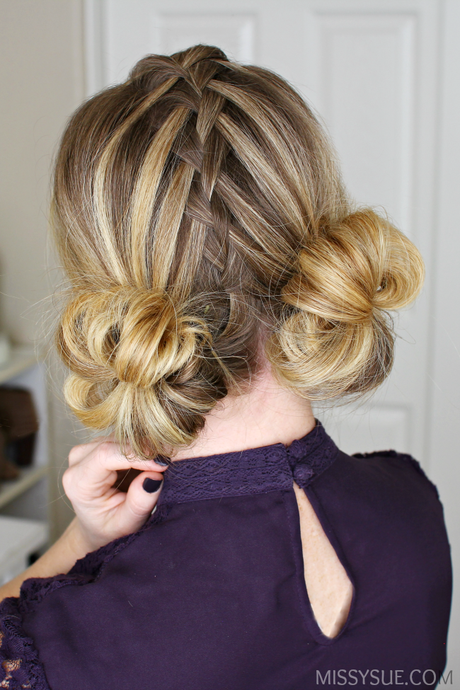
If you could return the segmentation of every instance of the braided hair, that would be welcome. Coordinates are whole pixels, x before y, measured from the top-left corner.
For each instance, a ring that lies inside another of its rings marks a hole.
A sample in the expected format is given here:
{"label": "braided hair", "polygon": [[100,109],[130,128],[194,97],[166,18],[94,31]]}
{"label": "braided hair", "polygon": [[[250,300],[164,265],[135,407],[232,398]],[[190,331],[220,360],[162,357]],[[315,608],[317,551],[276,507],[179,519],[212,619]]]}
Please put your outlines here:
{"label": "braided hair", "polygon": [[149,55],[136,64],[126,82],[107,89],[85,102],[73,115],[64,134],[55,166],[52,217],[55,239],[70,285],[57,333],[58,350],[71,372],[64,390],[71,409],[90,428],[113,430],[121,444],[143,458],[169,454],[193,442],[215,404],[230,392],[243,391],[260,367],[261,352],[268,358],[280,383],[313,400],[367,392],[381,383],[392,368],[394,335],[388,311],[408,304],[418,294],[423,278],[423,262],[411,241],[371,209],[354,209],[345,192],[327,136],[307,105],[283,79],[266,69],[230,62],[219,48],[199,45],[171,56]]}

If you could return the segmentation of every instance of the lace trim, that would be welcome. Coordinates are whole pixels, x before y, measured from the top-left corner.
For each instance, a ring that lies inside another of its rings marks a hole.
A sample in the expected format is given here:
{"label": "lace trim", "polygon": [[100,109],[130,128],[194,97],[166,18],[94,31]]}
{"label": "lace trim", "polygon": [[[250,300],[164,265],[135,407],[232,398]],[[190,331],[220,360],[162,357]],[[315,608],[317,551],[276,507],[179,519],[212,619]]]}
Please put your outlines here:
{"label": "lace trim", "polygon": [[332,439],[328,436],[320,422],[317,419],[317,425],[307,436],[302,439],[294,441],[287,449],[288,458],[294,480],[303,490],[315,478],[327,470],[337,457],[339,451]]}
{"label": "lace trim", "polygon": [[164,484],[159,500],[158,505],[235,496],[241,496],[265,493],[275,490],[292,489],[293,478],[299,486],[304,487],[331,465],[338,455],[338,448],[325,431],[323,426],[317,420],[317,425],[311,432],[301,439],[294,441],[289,447],[279,444],[244,451],[179,461],[171,464],[164,475]]}
{"label": "lace trim", "polygon": [[27,636],[21,626],[21,618],[17,598],[10,597],[3,600],[0,604],[0,688],[6,688],[10,690],[50,690],[43,667],[39,660],[38,653],[35,648],[33,640]]}
{"label": "lace trim", "polygon": [[288,465],[285,461],[286,454],[282,447],[275,447],[268,449],[264,448],[241,452],[181,461],[171,465],[165,473],[163,490],[160,495],[159,504],[178,503],[231,496],[244,496],[292,487],[292,474]]}

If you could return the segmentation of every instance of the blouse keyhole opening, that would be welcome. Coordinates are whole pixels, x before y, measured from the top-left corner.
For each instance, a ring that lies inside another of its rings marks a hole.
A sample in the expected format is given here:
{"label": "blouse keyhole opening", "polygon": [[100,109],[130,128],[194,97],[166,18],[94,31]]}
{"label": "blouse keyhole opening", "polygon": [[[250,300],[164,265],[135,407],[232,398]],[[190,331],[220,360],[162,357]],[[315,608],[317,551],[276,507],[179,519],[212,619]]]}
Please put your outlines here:
{"label": "blouse keyhole opening", "polygon": [[293,486],[298,506],[304,569],[304,578],[310,604],[317,624],[323,634],[331,639],[337,637],[347,621],[353,596],[353,586],[345,570],[327,536],[313,508],[304,491],[294,481]]}

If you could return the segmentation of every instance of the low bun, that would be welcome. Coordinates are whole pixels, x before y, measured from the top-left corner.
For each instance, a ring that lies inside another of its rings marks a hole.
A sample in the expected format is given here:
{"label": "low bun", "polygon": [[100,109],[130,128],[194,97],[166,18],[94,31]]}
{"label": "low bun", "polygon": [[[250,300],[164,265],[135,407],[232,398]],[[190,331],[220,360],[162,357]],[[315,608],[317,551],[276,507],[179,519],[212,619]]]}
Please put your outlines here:
{"label": "low bun", "polygon": [[299,253],[297,266],[293,276],[282,290],[282,299],[290,308],[286,312],[284,321],[268,342],[267,352],[281,379],[313,399],[326,399],[352,393],[363,393],[380,385],[391,370],[394,340],[391,318],[386,311],[402,308],[415,299],[423,284],[424,266],[418,250],[404,235],[371,209],[365,209],[350,214],[335,224],[323,228]]}
{"label": "low bun", "polygon": [[130,287],[114,286],[104,290],[73,294],[63,314],[57,336],[60,354],[72,372],[65,385],[65,396],[70,407],[84,424],[95,429],[114,428],[123,446],[128,445],[140,457],[152,457],[159,453],[167,453],[171,447],[190,444],[197,425],[202,426],[201,417],[212,409],[216,399],[215,380],[207,385],[213,390],[206,390],[206,381],[195,381],[202,360],[212,356],[211,336],[203,320],[186,314],[185,308],[174,304],[165,292]]}

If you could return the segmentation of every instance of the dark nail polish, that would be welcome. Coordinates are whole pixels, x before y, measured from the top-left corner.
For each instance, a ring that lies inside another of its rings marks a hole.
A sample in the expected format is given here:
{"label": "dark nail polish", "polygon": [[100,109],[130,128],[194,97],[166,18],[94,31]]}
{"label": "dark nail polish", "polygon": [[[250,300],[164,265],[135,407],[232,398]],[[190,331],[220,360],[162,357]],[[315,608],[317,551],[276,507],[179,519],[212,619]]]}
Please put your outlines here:
{"label": "dark nail polish", "polygon": [[161,466],[169,466],[169,463],[165,461],[165,459],[161,456],[157,456],[154,460],[155,463]]}
{"label": "dark nail polish", "polygon": [[157,491],[160,487],[162,483],[162,480],[155,480],[151,478],[147,477],[146,479],[145,477],[143,484],[143,488],[146,492],[151,493],[153,493]]}

